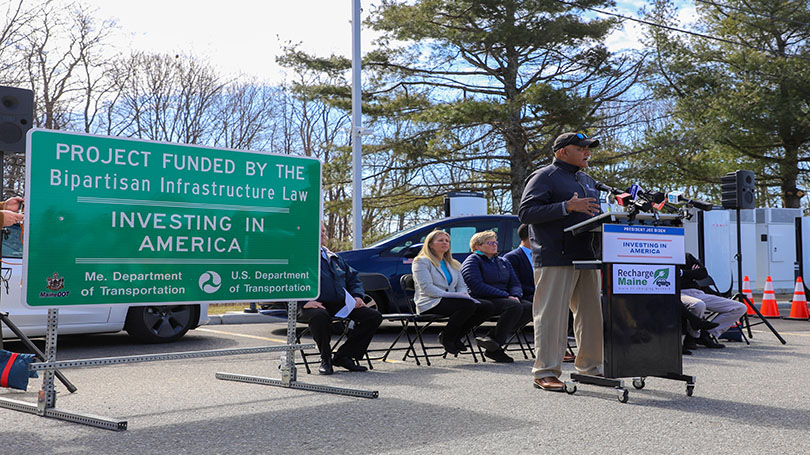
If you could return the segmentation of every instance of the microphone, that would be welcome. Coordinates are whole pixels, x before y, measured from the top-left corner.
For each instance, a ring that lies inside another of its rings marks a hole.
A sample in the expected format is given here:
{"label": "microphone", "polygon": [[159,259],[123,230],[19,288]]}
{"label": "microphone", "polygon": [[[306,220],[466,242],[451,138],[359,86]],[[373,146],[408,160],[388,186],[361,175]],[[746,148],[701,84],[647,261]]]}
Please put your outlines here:
{"label": "microphone", "polygon": [[626,191],[630,193],[632,199],[636,200],[638,193],[641,189],[639,185],[637,184],[632,184],[628,190]]}
{"label": "microphone", "polygon": [[649,193],[645,193],[645,194],[651,202],[658,204],[663,203],[665,203],[666,199],[666,197],[664,193],[659,191],[654,191],[656,192]]}
{"label": "microphone", "polygon": [[617,204],[622,207],[627,207],[631,205],[633,201],[633,199],[630,194],[626,192],[622,192],[622,193],[615,195]]}
{"label": "microphone", "polygon": [[598,190],[609,193],[614,195],[618,195],[624,192],[618,189],[601,182],[597,182],[595,186]]}
{"label": "microphone", "polygon": [[665,194],[659,191],[656,191],[651,193],[645,193],[644,196],[651,202],[653,207],[657,210],[661,210],[666,206],[667,200]]}
{"label": "microphone", "polygon": [[659,191],[650,192],[646,191],[637,184],[633,184],[630,189],[631,192],[634,196],[634,201],[639,209],[645,211],[658,210],[662,210],[666,204],[666,198],[665,194]]}
{"label": "microphone", "polygon": [[637,198],[633,200],[633,205],[638,208],[638,210],[646,212],[650,212],[653,208],[653,204],[649,201],[644,198]]}
{"label": "microphone", "polygon": [[673,204],[677,204],[684,201],[683,200],[684,196],[684,192],[682,191],[671,191],[667,193],[667,199],[669,203]]}
{"label": "microphone", "polygon": [[682,203],[689,205],[701,210],[708,211],[712,210],[713,206],[712,204],[704,201],[692,199],[688,198],[684,196],[684,192],[680,191],[672,191],[667,194],[667,198],[668,202],[675,204]]}

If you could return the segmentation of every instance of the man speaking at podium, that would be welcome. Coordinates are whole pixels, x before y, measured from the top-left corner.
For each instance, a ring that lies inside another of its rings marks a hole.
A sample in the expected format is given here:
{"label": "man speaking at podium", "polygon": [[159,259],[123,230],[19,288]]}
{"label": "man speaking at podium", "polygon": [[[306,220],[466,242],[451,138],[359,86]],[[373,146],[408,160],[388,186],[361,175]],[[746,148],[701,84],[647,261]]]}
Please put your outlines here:
{"label": "man speaking at podium", "polygon": [[564,384],[560,379],[562,361],[567,341],[567,322],[569,305],[574,317],[574,332],[578,348],[575,367],[580,374],[602,375],[603,351],[602,315],[600,300],[601,284],[599,270],[577,270],[571,263],[576,260],[596,259],[599,239],[593,233],[584,233],[577,236],[562,231],[566,228],[586,220],[600,213],[599,196],[595,180],[581,170],[588,166],[591,150],[599,145],[599,141],[580,133],[571,132],[559,135],[553,143],[554,159],[551,164],[532,173],[527,180],[519,210],[520,221],[530,225],[534,275],[537,285],[533,301],[536,359],[533,370],[535,388],[552,391],[564,391]]}

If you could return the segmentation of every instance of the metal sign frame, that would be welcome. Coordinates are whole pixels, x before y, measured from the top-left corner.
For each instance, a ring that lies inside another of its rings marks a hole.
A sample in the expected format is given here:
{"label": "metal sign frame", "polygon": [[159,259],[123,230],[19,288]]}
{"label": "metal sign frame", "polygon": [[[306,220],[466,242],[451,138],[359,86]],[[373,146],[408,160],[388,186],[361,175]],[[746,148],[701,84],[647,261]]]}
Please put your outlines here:
{"label": "metal sign frame", "polygon": [[129,363],[247,354],[284,351],[281,367],[281,380],[233,373],[216,372],[216,379],[258,384],[365,398],[378,398],[380,392],[343,388],[298,382],[295,364],[295,350],[315,348],[315,344],[295,344],[297,302],[289,301],[288,309],[287,344],[274,346],[180,352],[78,360],[56,361],[56,350],[58,319],[58,308],[48,308],[48,328],[46,336],[46,362],[29,363],[29,371],[44,371],[42,385],[36,404],[0,397],[0,407],[34,414],[115,431],[122,431],[128,429],[126,420],[72,412],[55,408],[56,396],[54,385],[54,370],[60,369],[101,366]]}
{"label": "metal sign frame", "polygon": [[[232,373],[215,373],[217,379],[252,383],[366,398],[378,398],[378,392],[302,383],[298,382],[295,364],[295,350],[314,348],[315,344],[295,344],[295,338],[298,307],[296,301],[291,299],[253,298],[246,300],[227,299],[229,301],[288,301],[287,344],[275,346],[197,351],[76,360],[56,361],[58,317],[58,305],[39,305],[48,309],[45,361],[29,364],[29,371],[44,371],[43,380],[36,404],[0,397],[0,407],[73,422],[115,431],[127,430],[126,420],[77,413],[57,409],[54,382],[55,373],[61,369],[110,365],[130,363],[273,352],[283,351],[280,380]],[[322,199],[320,195],[321,167],[318,163],[318,219],[314,226],[308,225],[307,230],[316,229],[320,241],[320,219],[322,212]],[[299,299],[318,296],[320,285],[320,259],[318,251],[315,261],[316,285],[314,295],[295,295]],[[248,258],[234,258],[226,262],[245,268],[250,264],[255,264]],[[30,240],[31,214],[30,203],[26,214],[25,236]],[[30,158],[32,135],[46,130],[31,130],[28,135],[27,150]],[[153,145],[190,147],[179,144],[148,142]],[[98,136],[62,133],[72,137],[93,138]],[[26,167],[27,183],[31,181],[31,165]],[[209,150],[229,152],[229,150],[200,147]],[[29,243],[25,243],[25,257],[29,252]],[[81,202],[85,196],[77,196],[76,201]],[[121,138],[102,137],[109,141]],[[24,283],[28,276],[24,267]],[[142,262],[150,265],[156,262]],[[119,199],[112,204],[120,204]],[[141,206],[148,201],[140,201]],[[117,302],[97,302],[107,304]],[[182,303],[194,303],[189,300]],[[157,302],[139,302],[144,304]],[[161,304],[169,303],[161,300]],[[204,287],[201,280],[200,288]],[[112,148],[110,154],[112,160]]]}

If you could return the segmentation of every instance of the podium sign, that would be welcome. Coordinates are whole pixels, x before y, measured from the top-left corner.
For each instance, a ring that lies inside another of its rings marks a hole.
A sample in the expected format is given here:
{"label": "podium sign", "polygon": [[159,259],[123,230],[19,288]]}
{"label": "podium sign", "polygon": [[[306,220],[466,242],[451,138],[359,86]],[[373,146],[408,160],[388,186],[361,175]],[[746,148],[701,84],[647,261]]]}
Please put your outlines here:
{"label": "podium sign", "polygon": [[675,265],[653,265],[631,264],[620,264],[616,263],[613,268],[613,294],[642,294],[646,295],[655,294],[664,294],[675,295],[675,282],[678,278]]}
{"label": "podium sign", "polygon": [[638,225],[626,225],[604,224],[602,242],[602,261],[612,263],[661,264],[685,264],[684,228],[678,227]]}
{"label": "podium sign", "polygon": [[28,132],[23,283],[26,302],[31,307],[102,304],[162,304],[197,302],[248,302],[302,300],[318,296],[321,198],[320,194],[321,166],[317,159],[42,130]]}

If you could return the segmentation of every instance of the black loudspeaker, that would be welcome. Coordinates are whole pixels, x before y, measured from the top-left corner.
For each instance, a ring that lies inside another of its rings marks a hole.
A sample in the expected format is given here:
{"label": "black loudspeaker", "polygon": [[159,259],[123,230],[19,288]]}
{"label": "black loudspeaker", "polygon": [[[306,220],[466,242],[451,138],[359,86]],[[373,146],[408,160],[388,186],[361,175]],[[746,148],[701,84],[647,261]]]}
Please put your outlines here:
{"label": "black loudspeaker", "polygon": [[730,172],[721,179],[722,203],[723,207],[729,209],[755,209],[754,189],[755,183],[755,175],[753,171],[743,170],[738,170],[735,172]]}
{"label": "black loudspeaker", "polygon": [[33,92],[30,90],[12,87],[0,86],[0,152],[25,152],[26,140],[26,133],[32,127],[33,119]]}

